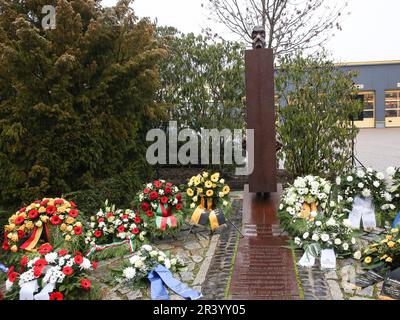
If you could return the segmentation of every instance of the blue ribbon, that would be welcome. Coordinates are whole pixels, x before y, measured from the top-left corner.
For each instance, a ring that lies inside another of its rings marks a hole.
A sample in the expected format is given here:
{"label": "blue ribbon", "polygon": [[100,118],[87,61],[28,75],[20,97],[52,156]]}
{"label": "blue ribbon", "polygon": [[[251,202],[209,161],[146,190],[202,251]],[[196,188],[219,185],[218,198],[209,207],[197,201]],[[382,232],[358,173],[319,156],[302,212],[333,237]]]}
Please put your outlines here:
{"label": "blue ribbon", "polygon": [[4,264],[0,263],[0,271],[4,273],[8,273],[9,270]]}
{"label": "blue ribbon", "polygon": [[392,226],[393,228],[397,228],[400,223],[400,212],[395,219]]}
{"label": "blue ribbon", "polygon": [[172,273],[167,268],[162,265],[158,265],[148,274],[148,278],[151,284],[151,296],[152,300],[171,300],[165,286],[180,296],[187,300],[196,300],[204,296],[201,293],[190,288],[184,284],[180,281],[173,277]]}

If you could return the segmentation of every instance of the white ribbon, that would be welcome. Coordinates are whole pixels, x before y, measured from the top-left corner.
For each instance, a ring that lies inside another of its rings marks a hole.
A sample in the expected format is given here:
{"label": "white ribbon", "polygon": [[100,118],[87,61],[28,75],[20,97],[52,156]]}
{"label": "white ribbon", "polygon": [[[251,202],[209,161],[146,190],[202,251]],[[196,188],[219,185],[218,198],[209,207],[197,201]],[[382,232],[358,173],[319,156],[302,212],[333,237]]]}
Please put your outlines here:
{"label": "white ribbon", "polygon": [[33,294],[36,292],[40,289],[37,280],[33,280],[22,285],[20,291],[20,300],[49,300],[50,298],[50,293],[54,292],[55,287],[55,283],[48,283],[40,292],[35,295]]}
{"label": "white ribbon", "polygon": [[299,260],[298,265],[302,267],[313,267],[315,264],[315,257],[307,251],[306,251],[303,255],[301,259]]}
{"label": "white ribbon", "polygon": [[349,215],[349,219],[354,230],[355,229],[360,229],[361,219],[363,224],[364,229],[372,229],[376,228],[377,224],[376,219],[374,207],[372,202],[372,198],[366,198],[356,197],[354,200],[352,210]]}
{"label": "white ribbon", "polygon": [[323,249],[321,252],[321,268],[324,269],[336,269],[336,258],[335,251],[332,249]]}

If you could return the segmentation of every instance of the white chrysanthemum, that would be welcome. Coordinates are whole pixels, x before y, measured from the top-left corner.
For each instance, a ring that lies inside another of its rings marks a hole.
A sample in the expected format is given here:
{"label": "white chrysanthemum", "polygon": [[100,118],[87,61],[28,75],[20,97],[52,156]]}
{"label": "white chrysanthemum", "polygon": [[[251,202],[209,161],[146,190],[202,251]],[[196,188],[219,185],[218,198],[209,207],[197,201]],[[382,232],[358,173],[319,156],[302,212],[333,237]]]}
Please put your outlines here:
{"label": "white chrysanthemum", "polygon": [[302,242],[300,238],[298,237],[297,236],[294,240],[294,241],[297,246],[301,246]]}
{"label": "white chrysanthemum", "polygon": [[343,225],[348,228],[351,228],[352,226],[351,221],[348,219],[344,219],[343,221]]}
{"label": "white chrysanthemum", "polygon": [[305,240],[310,236],[309,232],[307,232],[303,234],[303,239]]}
{"label": "white chrysanthemum", "polygon": [[336,225],[336,221],[332,216],[326,223],[327,226],[334,226]]}
{"label": "white chrysanthemum", "polygon": [[352,176],[349,176],[345,179],[349,182],[352,182],[354,180]]}
{"label": "white chrysanthemum", "polygon": [[341,239],[338,238],[334,240],[334,244],[337,245],[341,245],[342,243]]}
{"label": "white chrysanthemum", "polygon": [[129,279],[129,280],[134,278],[136,275],[136,270],[134,268],[130,267],[127,268],[123,270],[123,275],[124,273],[125,278]]}
{"label": "white chrysanthemum", "polygon": [[140,259],[136,261],[134,265],[135,268],[140,268],[144,266],[144,264],[142,260]]}
{"label": "white chrysanthemum", "polygon": [[393,167],[388,167],[386,170],[387,175],[390,177],[391,177],[396,173],[396,169]]}
{"label": "white chrysanthemum", "polygon": [[321,236],[321,240],[325,242],[329,241],[330,238],[328,234],[322,234]]}
{"label": "white chrysanthemum", "polygon": [[227,201],[223,201],[223,206],[228,206],[228,202]]}
{"label": "white chrysanthemum", "polygon": [[367,198],[371,196],[371,191],[368,189],[364,189],[362,192],[362,196],[365,198]]}
{"label": "white chrysanthemum", "polygon": [[365,183],[360,182],[358,185],[359,188],[362,189],[363,189],[365,185],[363,184]]}
{"label": "white chrysanthemum", "polygon": [[220,179],[220,181],[218,181],[222,184],[225,184],[225,179]]}
{"label": "white chrysanthemum", "polygon": [[49,253],[45,255],[45,260],[49,263],[54,263],[58,256],[57,253],[53,252]]}
{"label": "white chrysanthemum", "polygon": [[136,261],[140,260],[140,257],[137,255],[132,256],[129,260],[129,261],[133,266],[136,262]]}
{"label": "white chrysanthemum", "polygon": [[378,172],[376,175],[376,176],[379,180],[383,180],[385,177],[385,176],[382,172]]}
{"label": "white chrysanthemum", "polygon": [[143,249],[149,252],[153,250],[153,247],[149,245],[146,244],[142,246],[142,250]]}
{"label": "white chrysanthemum", "polygon": [[362,255],[361,251],[356,251],[358,252],[355,252],[353,256],[355,258],[353,259],[360,260],[362,256]]}
{"label": "white chrysanthemum", "polygon": [[172,268],[171,267],[171,261],[169,259],[165,259],[164,264],[164,266],[168,269]]}
{"label": "white chrysanthemum", "polygon": [[390,193],[386,192],[385,191],[384,196],[385,200],[389,202],[391,202],[393,199],[392,195]]}
{"label": "white chrysanthemum", "polygon": [[152,183],[149,183],[145,186],[149,189],[152,189],[153,186]]}
{"label": "white chrysanthemum", "polygon": [[89,259],[85,258],[83,258],[83,262],[81,263],[80,267],[85,270],[89,270],[92,266],[92,265]]}
{"label": "white chrysanthemum", "polygon": [[318,240],[319,242],[320,238],[318,234],[313,234],[312,239],[312,240],[317,242]]}
{"label": "white chrysanthemum", "polygon": [[349,246],[348,243],[343,243],[343,248],[345,251],[349,250]]}
{"label": "white chrysanthemum", "polygon": [[374,181],[373,183],[374,187],[379,188],[380,184],[380,182],[378,181]]}
{"label": "white chrysanthemum", "polygon": [[163,189],[159,189],[158,193],[161,195],[164,195],[164,190]]}
{"label": "white chrysanthemum", "polygon": [[306,186],[306,182],[303,178],[299,177],[301,178],[297,178],[294,183],[294,187],[297,188],[305,188]]}
{"label": "white chrysanthemum", "polygon": [[322,224],[322,222],[321,221],[317,221],[315,222],[316,226],[320,227]]}
{"label": "white chrysanthemum", "polygon": [[362,170],[357,170],[357,174],[356,172],[357,177],[362,178],[366,177],[365,176],[365,172]]}

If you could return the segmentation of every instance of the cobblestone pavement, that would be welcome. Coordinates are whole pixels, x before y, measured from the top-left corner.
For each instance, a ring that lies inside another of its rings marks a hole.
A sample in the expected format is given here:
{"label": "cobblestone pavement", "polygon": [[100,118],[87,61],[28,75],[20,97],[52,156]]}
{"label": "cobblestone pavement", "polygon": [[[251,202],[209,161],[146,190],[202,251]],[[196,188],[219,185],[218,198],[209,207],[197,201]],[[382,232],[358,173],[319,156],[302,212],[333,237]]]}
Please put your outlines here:
{"label": "cobblestone pavement", "polygon": [[[202,291],[205,299],[212,300],[221,300],[227,298],[226,293],[230,284],[230,281],[235,254],[236,244],[238,240],[238,232],[229,222],[226,227],[221,232],[219,242],[214,255],[205,281],[202,287]],[[232,213],[230,218],[237,228],[241,229],[242,211],[242,202],[239,198],[233,201]]]}
{"label": "cobblestone pavement", "polygon": [[[310,268],[304,268],[298,267],[300,280],[304,296],[304,300],[377,300],[381,290],[383,282],[377,284],[361,290],[357,289],[355,285],[355,279],[358,275],[363,273],[360,262],[352,259],[337,260],[337,270],[321,270],[319,259],[316,259],[316,263],[314,267]],[[358,247],[364,247],[372,239],[371,236],[365,236],[358,240]],[[303,253],[302,251],[296,251],[297,260],[299,261]]]}
{"label": "cobblestone pavement", "polygon": [[395,166],[400,167],[400,145],[398,142],[400,135],[400,128],[386,128],[384,129],[361,129],[356,141],[356,154],[359,159],[365,166],[369,166],[375,168],[376,170],[383,171],[390,166]]}

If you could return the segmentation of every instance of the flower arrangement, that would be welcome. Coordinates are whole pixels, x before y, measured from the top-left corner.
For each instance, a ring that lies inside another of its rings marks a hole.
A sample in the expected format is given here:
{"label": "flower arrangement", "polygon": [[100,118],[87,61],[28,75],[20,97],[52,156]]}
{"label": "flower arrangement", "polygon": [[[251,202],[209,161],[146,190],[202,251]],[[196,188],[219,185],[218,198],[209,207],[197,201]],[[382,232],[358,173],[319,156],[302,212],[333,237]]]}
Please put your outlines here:
{"label": "flower arrangement", "polygon": [[339,200],[344,202],[345,209],[351,210],[355,197],[367,198],[371,198],[375,208],[385,211],[395,210],[395,207],[393,203],[393,196],[389,191],[386,182],[384,173],[375,171],[371,168],[366,169],[358,168],[345,175],[336,178],[336,187]]}
{"label": "flower arrangement", "polygon": [[351,255],[354,251],[353,249],[357,239],[353,236],[354,233],[351,227],[351,222],[345,218],[345,214],[338,212],[342,211],[336,207],[329,216],[317,215],[314,220],[308,220],[306,231],[301,236],[294,239],[295,244],[306,251],[311,247],[315,251],[313,253],[316,257],[320,251],[324,249],[334,249],[336,254],[342,257]]}
{"label": "flower arrangement", "polygon": [[133,255],[125,265],[121,272],[117,276],[117,282],[127,282],[136,283],[144,279],[147,279],[149,272],[153,270],[157,265],[162,265],[173,273],[185,270],[186,266],[179,256],[175,257],[165,253],[150,245],[145,244]]}
{"label": "flower arrangement", "polygon": [[[78,252],[71,254],[66,250],[55,251],[50,244],[42,244],[38,250],[39,255],[29,258],[26,256],[22,257],[20,263],[22,271],[17,273],[14,268],[8,274],[8,278],[6,282],[7,296],[8,299],[19,299],[18,294],[26,291],[25,285],[35,282],[42,290],[33,297],[33,294],[38,290],[32,289],[30,293],[31,299],[40,300],[62,300],[66,299],[71,300],[77,299],[90,298],[93,293],[91,292],[92,284],[87,277],[87,272],[96,269],[97,264],[84,257]],[[39,299],[38,295],[42,296]]]}
{"label": "flower arrangement", "polygon": [[5,240],[3,244],[3,249],[15,252],[19,250],[34,251],[41,240],[48,241],[52,238],[62,237],[65,242],[72,242],[83,234],[83,226],[81,222],[77,220],[78,215],[78,211],[75,203],[66,200],[61,198],[45,198],[36,201],[27,206],[22,208],[9,218],[8,223],[4,228],[5,232]]}
{"label": "flower arrangement", "polygon": [[392,270],[398,268],[400,265],[400,233],[398,227],[389,231],[378,241],[369,245],[368,247],[361,251],[357,251],[354,255],[354,258],[362,261],[363,268],[368,269],[373,269],[381,267]]}
{"label": "flower arrangement", "polygon": [[329,202],[329,206],[333,207],[337,205],[335,201],[329,201],[331,189],[331,183],[325,179],[315,176],[298,177],[291,186],[290,184],[284,191],[280,202],[278,214],[283,228],[293,236],[301,237],[305,232],[309,231],[310,226],[309,222],[313,223],[316,219],[327,207]]}
{"label": "flower arrangement", "polygon": [[229,203],[228,196],[230,192],[230,187],[225,183],[225,179],[221,178],[219,173],[202,172],[204,173],[191,177],[188,183],[186,193],[191,200],[190,208],[193,209],[202,204],[204,205],[205,198],[208,201],[207,206],[211,208],[224,207],[228,207]]}
{"label": "flower arrangement", "polygon": [[143,190],[138,193],[139,206],[144,221],[151,235],[162,235],[178,231],[184,220],[184,215],[182,201],[182,196],[177,186],[176,186],[171,183],[164,180],[156,180],[143,186]]}
{"label": "flower arrangement", "polygon": [[108,206],[108,201],[106,199],[104,209],[102,207],[95,215],[90,218],[90,222],[88,230],[86,234],[85,243],[90,245],[103,244],[109,244],[116,241],[121,241],[133,238],[137,241],[144,241],[147,233],[146,229],[146,225],[142,219],[136,211],[128,209],[124,210],[120,209],[116,210],[115,205]]}

